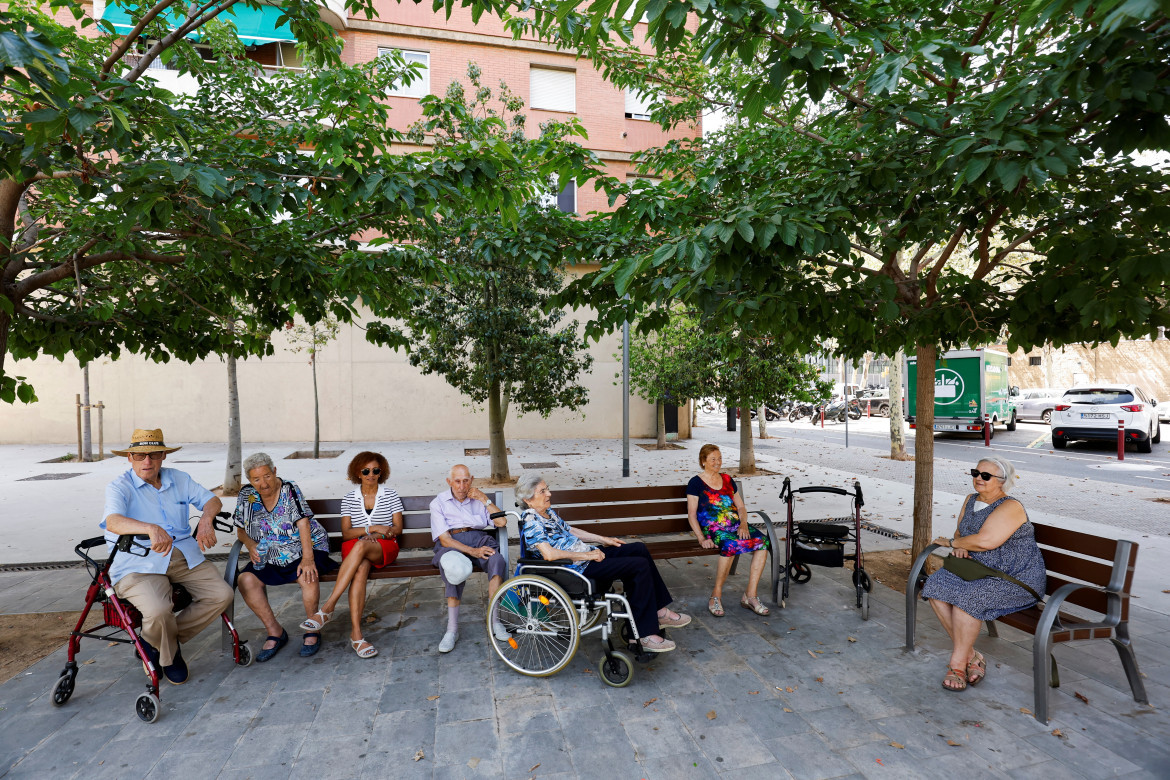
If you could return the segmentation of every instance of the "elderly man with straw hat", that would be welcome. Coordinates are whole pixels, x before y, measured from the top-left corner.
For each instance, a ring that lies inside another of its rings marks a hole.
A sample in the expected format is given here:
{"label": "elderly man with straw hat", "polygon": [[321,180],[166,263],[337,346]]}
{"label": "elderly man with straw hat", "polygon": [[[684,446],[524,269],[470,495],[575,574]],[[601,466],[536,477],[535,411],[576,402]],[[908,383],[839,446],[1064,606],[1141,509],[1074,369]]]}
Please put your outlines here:
{"label": "elderly man with straw hat", "polygon": [[[126,450],[112,450],[114,455],[127,457],[130,468],[107,486],[103,527],[112,554],[118,535],[147,535],[151,549],[145,556],[118,554],[109,572],[117,594],[131,602],[142,614],[142,635],[152,664],[161,665],[164,676],[173,684],[182,684],[188,680],[188,670],[181,652],[181,644],[193,638],[223,612],[235,597],[232,589],[202,553],[216,544],[212,521],[223,502],[182,471],[161,467],[166,455],[181,448],[166,446],[162,430],[136,429]],[[173,612],[172,583],[182,584],[192,597],[192,603],[178,613]],[[202,511],[193,536],[190,517],[192,508]]]}

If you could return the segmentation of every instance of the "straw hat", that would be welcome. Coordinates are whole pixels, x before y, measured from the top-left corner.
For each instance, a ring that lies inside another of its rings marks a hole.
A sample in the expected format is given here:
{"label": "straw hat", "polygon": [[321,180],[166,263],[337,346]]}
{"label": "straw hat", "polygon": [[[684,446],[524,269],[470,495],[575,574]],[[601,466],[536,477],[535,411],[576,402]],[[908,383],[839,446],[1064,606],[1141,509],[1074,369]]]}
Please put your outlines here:
{"label": "straw hat", "polygon": [[135,429],[131,438],[131,442],[125,450],[110,450],[114,456],[126,456],[133,452],[152,453],[160,452],[169,453],[181,449],[181,447],[168,447],[165,443],[162,429]]}

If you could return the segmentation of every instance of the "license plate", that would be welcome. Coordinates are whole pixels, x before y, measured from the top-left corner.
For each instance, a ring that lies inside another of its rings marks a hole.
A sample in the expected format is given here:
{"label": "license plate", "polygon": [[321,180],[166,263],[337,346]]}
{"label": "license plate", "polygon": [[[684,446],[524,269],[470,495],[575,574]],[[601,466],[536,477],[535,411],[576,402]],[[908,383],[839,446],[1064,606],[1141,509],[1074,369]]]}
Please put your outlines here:
{"label": "license plate", "polygon": [[945,424],[935,423],[932,430],[939,431],[956,431],[960,430],[960,426],[956,424]]}
{"label": "license plate", "polygon": [[1111,419],[1113,415],[1106,413],[1081,413],[1081,419]]}

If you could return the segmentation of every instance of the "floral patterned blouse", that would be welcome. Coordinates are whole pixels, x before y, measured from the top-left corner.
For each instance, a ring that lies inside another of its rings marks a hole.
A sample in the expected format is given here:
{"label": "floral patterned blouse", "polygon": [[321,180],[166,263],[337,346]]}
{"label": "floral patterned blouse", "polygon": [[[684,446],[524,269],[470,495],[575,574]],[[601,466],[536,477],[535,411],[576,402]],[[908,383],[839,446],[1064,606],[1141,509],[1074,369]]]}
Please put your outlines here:
{"label": "floral patterned blouse", "polygon": [[282,481],[275,506],[271,511],[267,510],[258,492],[250,485],[243,488],[238,497],[233,519],[236,526],[242,529],[265,550],[263,554],[263,564],[288,565],[299,560],[303,554],[297,522],[303,518],[308,518],[313,549],[329,553],[329,545],[327,533],[321,525],[313,518],[313,514],[297,485],[291,481]]}

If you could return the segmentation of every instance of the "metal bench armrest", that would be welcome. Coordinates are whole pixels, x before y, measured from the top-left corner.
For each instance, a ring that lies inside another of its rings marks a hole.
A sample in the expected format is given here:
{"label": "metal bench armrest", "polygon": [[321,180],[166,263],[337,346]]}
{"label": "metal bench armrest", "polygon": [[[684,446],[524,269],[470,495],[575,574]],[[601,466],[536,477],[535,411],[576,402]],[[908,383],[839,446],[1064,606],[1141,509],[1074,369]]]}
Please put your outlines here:
{"label": "metal bench armrest", "polygon": [[917,557],[910,569],[905,590],[906,606],[906,640],[904,652],[913,652],[915,648],[916,615],[919,597],[918,581],[927,560],[935,550],[942,546],[937,544],[929,544]]}
{"label": "metal bench armrest", "polygon": [[1068,583],[1061,586],[1047,598],[1036,628],[1036,636],[1046,635],[1054,630],[1066,630],[1060,620],[1060,611],[1069,596],[1078,590],[1088,590],[1106,594],[1109,602],[1105,620],[1091,623],[1078,623],[1074,628],[1113,628],[1120,624],[1120,595],[1099,587],[1072,583]]}

